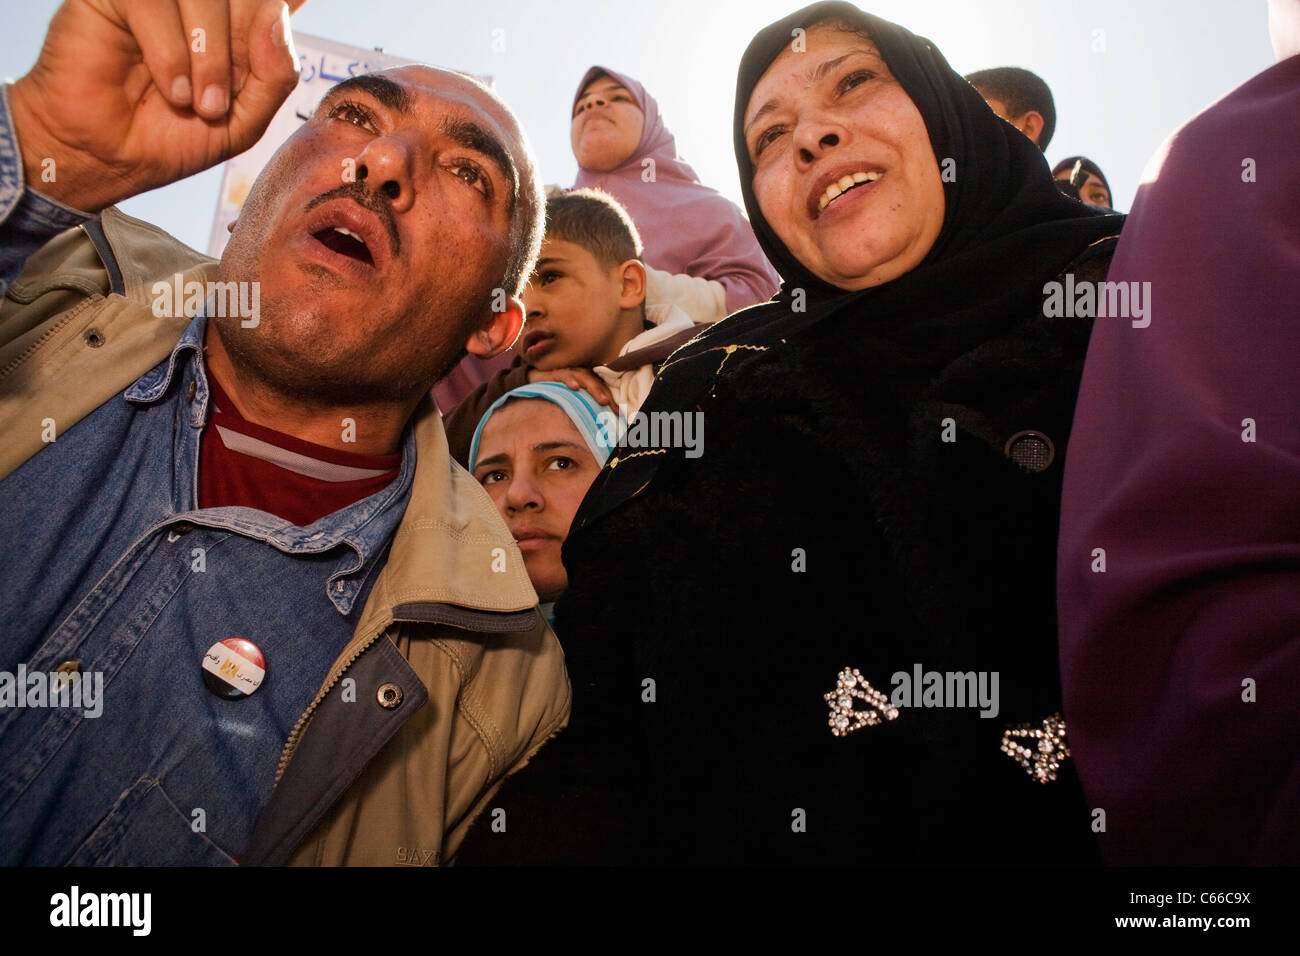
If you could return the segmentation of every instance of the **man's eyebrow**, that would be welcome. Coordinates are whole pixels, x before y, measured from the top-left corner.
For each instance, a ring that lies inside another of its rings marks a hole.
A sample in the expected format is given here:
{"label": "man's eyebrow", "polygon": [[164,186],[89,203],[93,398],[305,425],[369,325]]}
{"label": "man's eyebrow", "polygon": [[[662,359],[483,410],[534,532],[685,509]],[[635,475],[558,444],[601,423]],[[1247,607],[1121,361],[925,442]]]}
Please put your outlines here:
{"label": "man's eyebrow", "polygon": [[374,74],[362,74],[340,82],[327,91],[323,101],[331,101],[339,95],[345,95],[353,90],[366,93],[386,107],[403,114],[410,113],[412,98],[408,90],[403,86],[386,77]]}
{"label": "man's eyebrow", "polygon": [[445,117],[440,124],[441,131],[463,147],[476,151],[488,157],[498,168],[509,184],[508,208],[513,209],[519,190],[519,176],[513,160],[506,148],[498,139],[476,123],[466,119]]}

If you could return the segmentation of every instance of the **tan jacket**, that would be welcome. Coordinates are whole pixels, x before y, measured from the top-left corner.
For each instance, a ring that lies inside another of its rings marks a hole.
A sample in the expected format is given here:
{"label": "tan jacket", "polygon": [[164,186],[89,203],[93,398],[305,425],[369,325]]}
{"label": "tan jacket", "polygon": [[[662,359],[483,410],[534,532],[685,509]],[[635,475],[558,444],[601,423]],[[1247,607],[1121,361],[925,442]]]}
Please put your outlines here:
{"label": "tan jacket", "polygon": [[[482,487],[450,459],[439,415],[428,397],[414,415],[418,456],[409,503],[354,633],[284,747],[276,787],[242,863],[351,865],[432,864],[451,861],[469,826],[506,775],[520,768],[567,721],[571,693],[558,641],[536,609],[537,600],[512,537]],[[41,450],[49,419],[60,434],[167,357],[191,320],[153,316],[151,285],[180,271],[186,281],[214,279],[216,262],[113,208],[94,221],[59,235],[30,258],[0,304],[0,479]],[[341,700],[347,685],[356,701]]]}

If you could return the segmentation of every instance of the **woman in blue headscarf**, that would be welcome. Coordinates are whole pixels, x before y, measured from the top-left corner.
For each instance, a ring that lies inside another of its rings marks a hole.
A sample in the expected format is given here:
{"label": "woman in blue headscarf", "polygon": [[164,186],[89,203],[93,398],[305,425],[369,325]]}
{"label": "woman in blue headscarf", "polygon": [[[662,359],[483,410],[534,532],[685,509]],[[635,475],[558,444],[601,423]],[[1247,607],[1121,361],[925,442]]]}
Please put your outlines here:
{"label": "woman in blue headscarf", "polygon": [[493,403],[480,421],[472,439],[469,460],[474,476],[483,484],[507,523],[522,553],[527,571],[549,618],[551,605],[563,592],[568,584],[560,553],[574,514],[596,474],[604,465],[618,441],[618,423],[613,414],[598,404],[585,390],[573,390],[557,382],[540,382],[513,389]]}

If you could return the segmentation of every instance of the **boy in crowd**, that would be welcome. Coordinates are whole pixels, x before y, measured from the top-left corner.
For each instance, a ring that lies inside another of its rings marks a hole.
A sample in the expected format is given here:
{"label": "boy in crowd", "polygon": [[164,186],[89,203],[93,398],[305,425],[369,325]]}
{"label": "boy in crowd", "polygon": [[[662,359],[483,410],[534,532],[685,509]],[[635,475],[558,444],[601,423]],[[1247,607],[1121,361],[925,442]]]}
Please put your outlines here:
{"label": "boy in crowd", "polygon": [[650,390],[658,365],[717,316],[698,323],[680,307],[671,303],[646,305],[647,270],[642,260],[642,243],[634,224],[618,201],[598,190],[581,189],[548,198],[546,232],[538,262],[523,296],[526,316],[524,329],[514,348],[520,354],[514,365],[483,384],[447,415],[444,424],[453,458],[465,465],[474,431],[486,411],[503,394],[522,385],[545,380],[559,381],[574,389],[585,388],[600,402],[628,417],[633,416]]}
{"label": "boy in crowd", "polygon": [[1056,113],[1050,88],[1040,77],[1028,70],[1017,67],[1001,67],[977,71],[966,76],[966,80],[974,86],[995,113],[1019,129],[1044,152],[1055,133]]}

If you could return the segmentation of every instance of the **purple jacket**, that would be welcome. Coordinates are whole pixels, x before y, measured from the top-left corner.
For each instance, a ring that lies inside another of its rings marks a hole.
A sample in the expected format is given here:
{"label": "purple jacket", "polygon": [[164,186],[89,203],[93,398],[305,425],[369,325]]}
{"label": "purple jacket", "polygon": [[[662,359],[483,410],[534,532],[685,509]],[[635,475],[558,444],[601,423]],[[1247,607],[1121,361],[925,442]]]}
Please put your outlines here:
{"label": "purple jacket", "polygon": [[1066,466],[1058,570],[1064,697],[1072,747],[1091,807],[1106,811],[1102,848],[1112,864],[1268,864],[1300,861],[1300,333],[1300,55],[1267,69],[1187,123],[1168,140],[1147,169],[1108,276],[1110,282],[1149,283],[1145,319],[1098,318],[1089,349]]}

